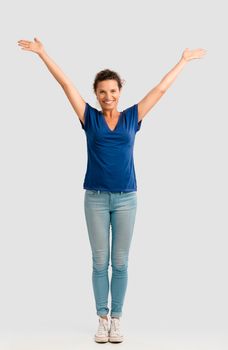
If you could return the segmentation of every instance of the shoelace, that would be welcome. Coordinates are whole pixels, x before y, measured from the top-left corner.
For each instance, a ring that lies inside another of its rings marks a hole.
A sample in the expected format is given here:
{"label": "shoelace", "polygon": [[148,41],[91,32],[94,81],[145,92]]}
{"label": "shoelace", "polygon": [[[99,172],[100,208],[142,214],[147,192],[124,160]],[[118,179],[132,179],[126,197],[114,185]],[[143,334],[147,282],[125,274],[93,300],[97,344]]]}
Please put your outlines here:
{"label": "shoelace", "polygon": [[107,331],[108,329],[107,323],[106,323],[102,320],[100,320],[98,330],[98,334],[101,335],[105,332],[103,331]]}
{"label": "shoelace", "polygon": [[120,325],[119,320],[115,319],[112,319],[112,330],[114,327],[114,332],[120,332]]}

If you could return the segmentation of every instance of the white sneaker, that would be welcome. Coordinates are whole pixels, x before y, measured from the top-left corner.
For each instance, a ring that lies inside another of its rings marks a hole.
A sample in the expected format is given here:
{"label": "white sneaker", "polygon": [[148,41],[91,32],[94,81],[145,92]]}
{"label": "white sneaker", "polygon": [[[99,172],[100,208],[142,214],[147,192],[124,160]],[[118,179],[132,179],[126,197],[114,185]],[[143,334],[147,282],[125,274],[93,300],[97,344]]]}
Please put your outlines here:
{"label": "white sneaker", "polygon": [[124,339],[123,335],[120,329],[120,319],[116,318],[111,318],[111,324],[109,334],[109,341],[114,343],[117,342],[122,342]]}
{"label": "white sneaker", "polygon": [[103,343],[108,342],[109,338],[109,329],[108,320],[104,319],[106,318],[99,317],[99,324],[98,329],[95,335],[95,341],[99,343]]}

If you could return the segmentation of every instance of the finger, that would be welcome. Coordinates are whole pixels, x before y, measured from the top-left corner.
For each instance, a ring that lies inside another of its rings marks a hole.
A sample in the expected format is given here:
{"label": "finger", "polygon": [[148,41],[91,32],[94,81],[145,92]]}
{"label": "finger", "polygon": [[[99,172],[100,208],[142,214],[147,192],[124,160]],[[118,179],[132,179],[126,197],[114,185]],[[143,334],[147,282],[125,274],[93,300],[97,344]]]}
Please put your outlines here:
{"label": "finger", "polygon": [[31,41],[24,40],[20,40],[20,41],[17,42],[19,43],[26,44],[27,42],[27,44],[31,42]]}
{"label": "finger", "polygon": [[27,47],[31,46],[28,44],[18,44],[18,46]]}

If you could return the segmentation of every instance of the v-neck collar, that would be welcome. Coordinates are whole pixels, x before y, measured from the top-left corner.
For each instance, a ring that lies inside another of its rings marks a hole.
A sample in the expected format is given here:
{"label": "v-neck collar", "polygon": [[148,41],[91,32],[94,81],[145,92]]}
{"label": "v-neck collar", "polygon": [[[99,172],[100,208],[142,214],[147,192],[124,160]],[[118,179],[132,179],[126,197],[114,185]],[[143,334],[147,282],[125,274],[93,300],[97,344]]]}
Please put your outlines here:
{"label": "v-neck collar", "polygon": [[120,113],[117,123],[114,129],[112,131],[110,128],[108,125],[108,124],[102,112],[103,111],[99,111],[100,115],[101,113],[102,119],[103,119],[106,126],[109,132],[113,133],[114,132],[115,132],[120,122],[121,116],[122,118],[123,111],[121,112]]}

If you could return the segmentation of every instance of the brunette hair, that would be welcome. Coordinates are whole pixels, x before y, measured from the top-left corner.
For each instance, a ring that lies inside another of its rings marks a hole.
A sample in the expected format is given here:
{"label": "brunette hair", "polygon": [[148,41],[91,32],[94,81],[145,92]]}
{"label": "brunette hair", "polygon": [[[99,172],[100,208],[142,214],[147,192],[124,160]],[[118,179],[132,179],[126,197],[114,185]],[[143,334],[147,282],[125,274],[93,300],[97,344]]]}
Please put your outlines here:
{"label": "brunette hair", "polygon": [[118,73],[109,69],[104,69],[96,74],[95,79],[93,84],[93,88],[95,95],[98,83],[104,80],[112,80],[110,79],[116,80],[118,85],[119,89],[121,89],[125,81],[124,79],[121,79]]}

